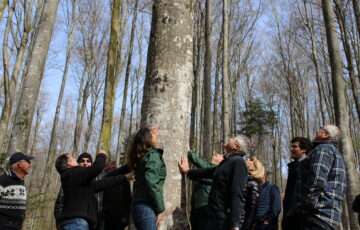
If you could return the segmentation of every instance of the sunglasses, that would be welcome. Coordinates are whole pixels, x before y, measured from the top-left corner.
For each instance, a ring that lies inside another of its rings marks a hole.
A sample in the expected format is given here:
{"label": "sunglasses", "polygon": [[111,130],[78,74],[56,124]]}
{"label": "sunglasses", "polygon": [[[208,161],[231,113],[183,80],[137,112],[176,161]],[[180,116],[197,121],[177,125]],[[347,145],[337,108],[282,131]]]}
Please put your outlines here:
{"label": "sunglasses", "polygon": [[86,163],[84,162],[88,163],[91,163],[91,161],[86,159],[82,159],[81,158],[80,163]]}

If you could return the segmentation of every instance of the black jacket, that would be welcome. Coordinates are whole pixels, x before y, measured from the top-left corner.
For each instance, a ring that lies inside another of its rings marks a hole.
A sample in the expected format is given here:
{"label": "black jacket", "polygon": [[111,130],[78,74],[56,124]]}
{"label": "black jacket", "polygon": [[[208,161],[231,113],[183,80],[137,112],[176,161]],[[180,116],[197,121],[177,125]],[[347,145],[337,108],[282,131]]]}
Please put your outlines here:
{"label": "black jacket", "polygon": [[103,154],[98,154],[92,166],[88,167],[82,167],[78,166],[69,168],[64,171],[61,176],[62,187],[64,194],[64,206],[62,211],[61,220],[65,219],[76,218],[83,218],[87,220],[90,224],[95,225],[97,220],[97,201],[94,193],[101,190],[101,187],[106,186],[106,182],[102,181],[98,184],[93,184],[92,182],[95,177],[102,171],[105,166],[106,156]]}
{"label": "black jacket", "polygon": [[[296,191],[296,182],[298,180],[299,174],[298,169],[299,171],[300,160],[295,160],[297,161],[290,162],[288,165],[288,175],[285,192],[285,196],[283,202],[283,210],[284,216],[290,216],[296,214],[297,210],[294,210],[297,208],[293,198],[293,196]],[[301,192],[299,191],[297,191],[297,192]]]}
{"label": "black jacket", "polygon": [[254,179],[253,177],[249,176],[248,180],[245,186],[244,195],[245,201],[246,199],[245,206],[245,217],[243,225],[241,229],[244,230],[250,229],[249,230],[253,229],[253,227],[255,223],[257,206],[258,204],[258,200],[260,192],[259,184],[258,180]]}
{"label": "black jacket", "polygon": [[188,176],[190,179],[195,178],[206,178],[210,179],[213,178],[212,186],[209,198],[209,204],[210,214],[218,218],[230,221],[231,227],[238,227],[242,222],[241,217],[241,213],[244,207],[244,199],[243,195],[244,187],[246,183],[248,174],[247,168],[242,157],[242,153],[232,153],[227,156],[224,159],[217,167],[211,168],[193,169],[188,171]]}

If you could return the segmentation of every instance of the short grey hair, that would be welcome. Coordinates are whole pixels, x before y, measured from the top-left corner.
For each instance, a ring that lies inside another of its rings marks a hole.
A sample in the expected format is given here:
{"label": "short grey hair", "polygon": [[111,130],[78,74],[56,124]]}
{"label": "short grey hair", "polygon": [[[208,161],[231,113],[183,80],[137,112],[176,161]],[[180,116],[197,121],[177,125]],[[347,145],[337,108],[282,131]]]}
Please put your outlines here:
{"label": "short grey hair", "polygon": [[329,124],[327,124],[322,127],[322,129],[323,129],[328,133],[330,137],[329,136],[329,141],[333,142],[337,142],[339,141],[341,136],[341,132],[339,128],[335,125]]}
{"label": "short grey hair", "polygon": [[14,170],[18,167],[18,163],[20,162],[17,162],[11,165],[10,166],[11,169]]}
{"label": "short grey hair", "polygon": [[251,143],[249,138],[247,136],[243,135],[238,135],[240,136],[235,137],[235,141],[240,147],[240,151],[241,151],[247,154],[250,152]]}

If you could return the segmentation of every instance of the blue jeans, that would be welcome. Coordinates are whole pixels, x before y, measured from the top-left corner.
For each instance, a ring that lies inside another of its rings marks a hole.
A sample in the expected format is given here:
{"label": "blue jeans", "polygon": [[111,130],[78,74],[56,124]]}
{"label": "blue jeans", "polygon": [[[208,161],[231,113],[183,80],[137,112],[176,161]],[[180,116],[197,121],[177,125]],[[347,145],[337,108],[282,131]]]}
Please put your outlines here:
{"label": "blue jeans", "polygon": [[135,203],[133,206],[132,215],[134,223],[137,229],[138,230],[157,230],[156,221],[157,223],[157,216],[151,206],[147,204],[141,203]]}
{"label": "blue jeans", "polygon": [[85,219],[81,218],[71,218],[73,219],[62,220],[60,224],[61,224],[60,230],[89,230],[89,225],[87,221]]}

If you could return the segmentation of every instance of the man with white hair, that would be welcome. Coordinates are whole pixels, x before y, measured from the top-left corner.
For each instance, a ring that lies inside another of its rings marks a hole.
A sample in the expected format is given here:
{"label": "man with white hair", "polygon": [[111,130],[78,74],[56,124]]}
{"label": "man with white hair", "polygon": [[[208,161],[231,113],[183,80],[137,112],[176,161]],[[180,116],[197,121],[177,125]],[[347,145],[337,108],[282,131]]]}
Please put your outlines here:
{"label": "man with white hair", "polygon": [[314,148],[300,164],[300,170],[301,174],[299,183],[301,184],[301,194],[303,194],[301,205],[301,209],[303,214],[302,229],[306,230],[315,229],[331,229],[335,230],[339,228],[341,220],[342,204],[346,183],[345,168],[343,159],[336,146],[341,136],[341,132],[337,126],[328,124],[321,127],[316,131],[316,135],[313,142],[314,144]]}
{"label": "man with white hair", "polygon": [[24,185],[24,180],[25,176],[29,174],[32,165],[30,161],[33,160],[33,157],[28,156],[20,152],[16,152],[10,156],[9,161],[10,169],[6,170],[4,174],[0,176],[0,230],[20,230],[22,227],[23,221],[25,217],[26,203],[27,196],[26,193],[26,189]]}
{"label": "man with white hair", "polygon": [[241,135],[236,137],[229,139],[228,143],[224,146],[226,153],[222,162],[217,167],[209,168],[202,168],[189,170],[188,162],[186,156],[182,157],[179,166],[180,171],[185,174],[191,179],[198,178],[205,178],[212,179],[212,185],[209,197],[209,206],[210,214],[208,226],[204,226],[204,229],[212,230],[239,230],[243,221],[242,219],[243,215],[242,215],[244,204],[243,190],[247,180],[248,173],[246,165],[242,157],[249,152],[250,142],[246,136]]}

